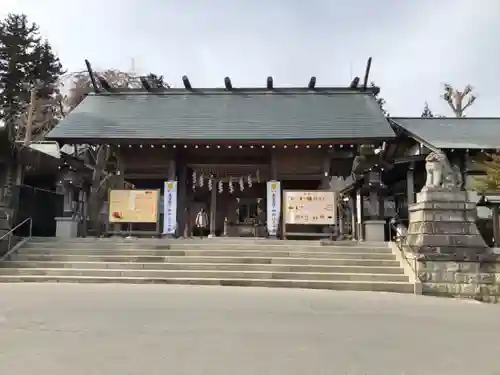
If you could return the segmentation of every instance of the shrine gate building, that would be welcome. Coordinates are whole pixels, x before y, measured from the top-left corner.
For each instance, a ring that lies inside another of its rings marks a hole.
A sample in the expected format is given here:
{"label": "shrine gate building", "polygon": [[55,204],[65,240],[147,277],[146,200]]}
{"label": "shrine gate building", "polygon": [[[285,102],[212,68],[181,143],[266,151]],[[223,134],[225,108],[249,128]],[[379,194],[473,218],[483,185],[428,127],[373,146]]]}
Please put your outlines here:
{"label": "shrine gate building", "polygon": [[[296,189],[311,190],[330,189],[331,178],[336,176],[344,178],[352,175],[354,162],[367,149],[373,151],[396,137],[374,96],[378,89],[362,87],[316,87],[312,79],[308,88],[277,88],[270,84],[262,88],[233,88],[226,78],[226,88],[194,89],[190,84],[183,88],[156,90],[119,89],[111,87],[91,94],[49,133],[48,139],[57,141],[61,145],[107,145],[115,149],[124,178],[139,188],[162,189],[165,180],[178,180],[177,203],[178,236],[191,229],[195,215],[202,206],[210,213],[210,235],[221,235],[226,222],[228,236],[265,236],[266,182],[270,180],[281,181],[281,190]],[[383,206],[369,216],[374,220],[383,220]],[[370,152],[374,159],[365,168],[381,164],[380,157]],[[368,192],[375,202],[380,199],[377,189]]]}

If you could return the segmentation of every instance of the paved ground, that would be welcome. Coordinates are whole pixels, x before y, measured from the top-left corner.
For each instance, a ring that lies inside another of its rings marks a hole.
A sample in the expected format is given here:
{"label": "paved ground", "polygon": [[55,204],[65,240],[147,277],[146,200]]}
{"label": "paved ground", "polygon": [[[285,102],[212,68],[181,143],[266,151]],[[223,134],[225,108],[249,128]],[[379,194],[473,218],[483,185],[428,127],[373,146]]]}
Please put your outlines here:
{"label": "paved ground", "polygon": [[152,285],[86,285],[0,284],[0,374],[33,375],[140,375],[234,375],[385,374],[453,375],[470,374],[500,374],[500,306],[418,296],[366,293],[219,287],[183,287]]}

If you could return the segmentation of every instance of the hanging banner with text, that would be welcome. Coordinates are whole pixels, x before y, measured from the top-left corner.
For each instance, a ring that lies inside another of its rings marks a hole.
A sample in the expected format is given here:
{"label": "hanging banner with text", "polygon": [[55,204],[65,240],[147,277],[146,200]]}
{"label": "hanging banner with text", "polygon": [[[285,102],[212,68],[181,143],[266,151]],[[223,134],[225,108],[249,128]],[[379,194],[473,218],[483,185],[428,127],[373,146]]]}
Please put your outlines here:
{"label": "hanging banner with text", "polygon": [[278,231],[279,221],[280,223],[281,199],[281,186],[279,181],[272,180],[267,182],[267,231],[270,236],[276,236]]}
{"label": "hanging banner with text", "polygon": [[176,231],[177,223],[177,181],[165,181],[164,186],[164,205],[163,228],[163,235],[174,235]]}

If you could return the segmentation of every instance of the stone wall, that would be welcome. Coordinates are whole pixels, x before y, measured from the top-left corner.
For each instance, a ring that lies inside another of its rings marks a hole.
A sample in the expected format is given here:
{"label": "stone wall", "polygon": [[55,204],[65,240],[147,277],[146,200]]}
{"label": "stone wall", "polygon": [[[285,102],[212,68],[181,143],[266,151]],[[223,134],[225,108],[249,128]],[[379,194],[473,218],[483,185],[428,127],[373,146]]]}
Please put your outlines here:
{"label": "stone wall", "polygon": [[472,261],[430,260],[421,260],[417,262],[417,273],[422,285],[422,293],[429,295],[468,298],[486,302],[496,303],[500,302],[500,255],[496,254],[484,262]]}

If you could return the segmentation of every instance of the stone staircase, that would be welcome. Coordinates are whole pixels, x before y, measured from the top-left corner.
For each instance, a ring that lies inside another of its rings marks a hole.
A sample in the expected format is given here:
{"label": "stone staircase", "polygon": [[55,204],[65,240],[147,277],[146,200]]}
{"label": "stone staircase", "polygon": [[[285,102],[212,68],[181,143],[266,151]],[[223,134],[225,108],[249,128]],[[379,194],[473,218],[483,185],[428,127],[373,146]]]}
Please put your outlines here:
{"label": "stone staircase", "polygon": [[341,242],[322,245],[318,242],[304,241],[284,241],[261,239],[196,239],[174,240],[142,239],[85,239],[63,240],[34,238],[0,264],[0,282],[58,282],[103,283],[144,283],[284,287],[342,290],[376,291],[412,293],[413,287],[396,257],[386,244],[358,244],[350,242]]}

